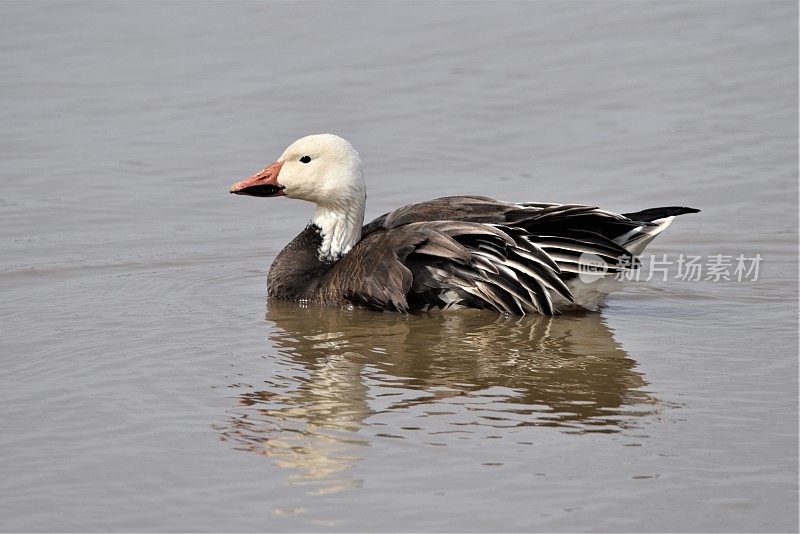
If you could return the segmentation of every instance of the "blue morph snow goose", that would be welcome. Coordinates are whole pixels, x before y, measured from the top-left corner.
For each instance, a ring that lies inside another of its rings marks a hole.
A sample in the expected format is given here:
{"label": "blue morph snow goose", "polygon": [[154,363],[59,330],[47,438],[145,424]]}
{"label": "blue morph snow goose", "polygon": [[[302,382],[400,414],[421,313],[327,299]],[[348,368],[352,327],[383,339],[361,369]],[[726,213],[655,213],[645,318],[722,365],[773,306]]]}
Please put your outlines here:
{"label": "blue morph snow goose", "polygon": [[273,298],[404,312],[464,308],[483,308],[511,314],[538,313],[557,316],[559,308],[576,307],[595,309],[609,292],[617,288],[620,271],[636,267],[636,255],[678,215],[700,211],[686,206],[653,208],[633,213],[619,214],[584,205],[502,201],[480,196],[453,196],[407,205],[379,217],[362,227],[367,193],[360,157],[348,141],[331,133],[306,136],[291,144],[273,164],[231,187],[230,193],[262,197],[284,196],[316,203],[314,215],[307,227],[278,254],[270,268],[267,281],[269,295]]}

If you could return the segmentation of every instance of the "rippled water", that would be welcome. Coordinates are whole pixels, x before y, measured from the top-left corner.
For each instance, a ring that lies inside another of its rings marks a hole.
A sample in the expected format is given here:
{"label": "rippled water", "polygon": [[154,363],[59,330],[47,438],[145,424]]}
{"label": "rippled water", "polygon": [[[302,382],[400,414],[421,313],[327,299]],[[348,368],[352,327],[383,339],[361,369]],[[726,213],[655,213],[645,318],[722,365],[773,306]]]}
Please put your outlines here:
{"label": "rippled water", "polygon": [[[797,511],[797,5],[793,3],[387,3],[90,4],[0,3],[0,271],[2,334],[0,341],[0,530],[131,531],[381,530],[390,531],[797,531]],[[352,140],[367,165],[370,218],[406,202],[448,194],[479,193],[505,199],[587,203],[622,212],[672,203],[703,208],[702,214],[680,218],[650,249],[659,255],[763,255],[758,281],[661,280],[633,283],[598,314],[516,318],[481,312],[411,316],[316,308],[266,300],[264,273],[275,254],[307,222],[311,207],[285,199],[234,198],[227,186],[271,161],[295,138],[324,130]]]}

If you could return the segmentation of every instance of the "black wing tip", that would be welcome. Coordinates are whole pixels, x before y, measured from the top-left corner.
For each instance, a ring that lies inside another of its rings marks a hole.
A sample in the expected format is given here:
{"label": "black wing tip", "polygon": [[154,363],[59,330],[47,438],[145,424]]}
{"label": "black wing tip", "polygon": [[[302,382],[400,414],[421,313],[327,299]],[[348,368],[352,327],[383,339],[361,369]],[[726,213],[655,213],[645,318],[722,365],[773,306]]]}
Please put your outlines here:
{"label": "black wing tip", "polygon": [[701,212],[701,210],[696,208],[679,206],[669,206],[665,207],[650,208],[637,212],[627,213],[621,214],[624,216],[634,221],[648,222],[667,217]]}
{"label": "black wing tip", "polygon": [[674,209],[679,211],[675,215],[687,214],[696,213],[700,213],[701,211],[700,209],[689,207],[678,207]]}

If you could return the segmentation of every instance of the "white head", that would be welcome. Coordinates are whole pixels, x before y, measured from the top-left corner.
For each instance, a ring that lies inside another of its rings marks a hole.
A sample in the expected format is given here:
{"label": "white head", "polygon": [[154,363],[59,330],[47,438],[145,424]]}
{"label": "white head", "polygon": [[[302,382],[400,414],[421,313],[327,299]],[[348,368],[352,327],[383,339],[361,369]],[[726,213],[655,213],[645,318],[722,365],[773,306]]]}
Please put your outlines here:
{"label": "white head", "polygon": [[233,185],[229,191],[236,194],[265,197],[283,196],[314,202],[317,206],[312,222],[320,228],[323,239],[320,255],[321,259],[333,261],[345,254],[359,240],[366,198],[366,189],[360,157],[350,143],[335,134],[317,134],[304,137],[291,144],[275,162],[247,179]]}

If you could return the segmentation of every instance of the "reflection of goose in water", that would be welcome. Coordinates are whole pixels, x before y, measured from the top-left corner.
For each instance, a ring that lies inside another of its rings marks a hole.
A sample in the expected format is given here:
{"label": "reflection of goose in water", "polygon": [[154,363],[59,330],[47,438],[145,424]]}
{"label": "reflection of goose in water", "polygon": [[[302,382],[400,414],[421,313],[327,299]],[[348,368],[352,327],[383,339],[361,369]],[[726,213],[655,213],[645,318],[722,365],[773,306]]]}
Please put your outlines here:
{"label": "reflection of goose in water", "polygon": [[[359,459],[359,446],[383,435],[441,443],[443,434],[454,432],[479,438],[504,433],[504,429],[531,426],[552,426],[571,432],[619,432],[634,425],[637,417],[654,413],[654,399],[641,389],[645,384],[642,375],[634,370],[635,364],[615,341],[600,315],[503,317],[482,311],[422,315],[378,314],[355,310],[299,306],[293,303],[271,299],[267,317],[276,327],[269,336],[285,369],[266,380],[266,386],[240,395],[241,406],[223,429],[223,436],[248,449],[275,457],[281,466],[299,468],[301,478],[325,478],[347,469]],[[398,423],[393,417],[406,423],[413,418],[413,427]]]}

